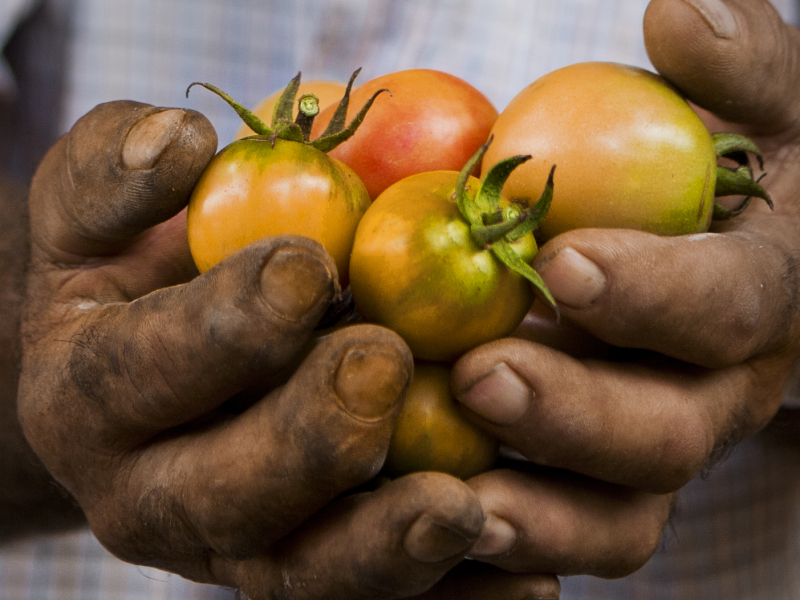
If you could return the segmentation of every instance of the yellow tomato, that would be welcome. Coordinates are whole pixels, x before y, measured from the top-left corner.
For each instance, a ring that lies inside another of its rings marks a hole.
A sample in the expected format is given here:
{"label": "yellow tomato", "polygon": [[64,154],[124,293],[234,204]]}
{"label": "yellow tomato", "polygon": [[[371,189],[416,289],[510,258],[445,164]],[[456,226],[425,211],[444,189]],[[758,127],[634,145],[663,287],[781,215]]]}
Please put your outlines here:
{"label": "yellow tomato", "polygon": [[[337,104],[342,98],[346,89],[346,85],[339,82],[319,80],[300,83],[297,96],[299,98],[306,94],[313,94],[318,97],[320,110],[324,109],[330,105]],[[272,121],[274,107],[283,91],[281,89],[260,102],[253,110],[254,114],[269,125]],[[239,139],[255,134],[246,124],[242,124],[234,139]],[[298,109],[296,105],[293,109],[293,117],[297,117]]]}
{"label": "yellow tomato", "polygon": [[405,402],[394,428],[385,465],[386,471],[393,476],[418,471],[442,471],[463,479],[467,479],[491,468],[496,459],[499,445],[498,441],[468,421],[460,414],[450,391],[450,369],[445,365],[417,361]]}

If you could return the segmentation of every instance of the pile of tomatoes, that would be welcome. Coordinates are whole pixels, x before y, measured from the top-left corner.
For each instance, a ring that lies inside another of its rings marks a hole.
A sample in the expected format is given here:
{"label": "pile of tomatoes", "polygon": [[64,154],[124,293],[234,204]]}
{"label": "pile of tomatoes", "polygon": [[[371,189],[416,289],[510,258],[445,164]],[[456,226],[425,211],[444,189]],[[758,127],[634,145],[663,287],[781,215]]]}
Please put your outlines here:
{"label": "pile of tomatoes", "polygon": [[[671,235],[706,231],[715,212],[715,189],[724,183],[726,193],[767,196],[754,180],[746,155],[757,150],[742,138],[714,138],[681,95],[660,77],[641,69],[608,63],[583,63],[555,71],[526,87],[500,115],[481,92],[457,77],[436,71],[417,69],[388,74],[354,88],[331,82],[293,83],[249,113],[210,85],[246,116],[240,139],[223,149],[208,166],[191,197],[188,214],[189,245],[201,273],[257,238],[289,233],[317,239],[335,259],[342,290],[349,285],[356,308],[363,319],[392,328],[405,339],[419,363],[403,412],[397,423],[386,464],[391,474],[427,469],[441,470],[466,478],[492,467],[498,443],[461,416],[449,392],[449,363],[475,346],[510,334],[526,316],[536,295],[558,309],[530,264],[541,241],[578,227],[624,227]],[[721,152],[735,158],[733,167],[718,167]],[[293,106],[301,93],[300,114]]]}

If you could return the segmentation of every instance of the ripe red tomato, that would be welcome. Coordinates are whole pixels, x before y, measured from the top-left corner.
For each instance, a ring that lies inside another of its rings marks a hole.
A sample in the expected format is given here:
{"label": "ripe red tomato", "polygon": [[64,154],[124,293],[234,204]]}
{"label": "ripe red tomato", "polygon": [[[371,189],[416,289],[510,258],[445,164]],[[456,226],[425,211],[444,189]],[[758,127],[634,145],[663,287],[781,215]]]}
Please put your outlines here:
{"label": "ripe red tomato", "polygon": [[489,166],[508,156],[522,153],[534,155],[532,159],[513,172],[504,191],[511,197],[532,197],[540,190],[553,163],[558,165],[559,179],[550,210],[539,229],[545,240],[567,230],[584,227],[633,228],[667,235],[700,232],[708,229],[713,213],[717,159],[712,138],[702,121],[675,89],[659,76],[641,69],[612,63],[583,63],[566,67],[547,74],[520,92],[501,113],[493,129],[494,141],[484,157],[484,165]]}
{"label": "ripe red tomato", "polygon": [[[533,293],[529,282],[497,260],[489,248],[478,245],[471,235],[469,223],[463,218],[453,197],[459,172],[438,171],[413,175],[391,186],[372,203],[357,228],[350,265],[350,284],[355,305],[366,320],[386,326],[401,335],[417,358],[432,360],[447,360],[481,344],[509,334],[521,321],[532,303]],[[511,244],[525,263],[532,261],[537,249],[533,234],[528,234]],[[470,177],[466,192],[473,199],[481,183],[478,179]],[[500,198],[500,207],[510,206],[510,201]]]}
{"label": "ripe red tomato", "polygon": [[490,469],[496,459],[499,445],[498,441],[468,421],[460,414],[450,391],[450,369],[444,364],[417,362],[404,404],[394,428],[385,464],[386,473],[396,476],[418,471],[440,471],[465,479]]}
{"label": "ripe red tomato", "polygon": [[[376,98],[367,118],[353,137],[329,153],[351,167],[364,182],[372,200],[392,184],[413,174],[439,170],[459,170],[486,140],[498,113],[485,95],[461,79],[442,72],[424,69],[412,69],[389,74],[373,79],[352,91],[348,120],[378,89],[387,88],[390,93]],[[311,138],[315,139],[327,127],[336,107],[332,105],[320,113],[313,126]]]}

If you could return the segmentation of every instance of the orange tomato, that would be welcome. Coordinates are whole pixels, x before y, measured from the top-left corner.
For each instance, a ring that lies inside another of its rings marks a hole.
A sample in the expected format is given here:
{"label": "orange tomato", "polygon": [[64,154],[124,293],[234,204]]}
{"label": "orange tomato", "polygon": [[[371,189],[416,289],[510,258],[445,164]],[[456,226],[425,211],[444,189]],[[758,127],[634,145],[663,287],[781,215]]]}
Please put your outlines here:
{"label": "orange tomato", "polygon": [[274,145],[264,137],[233,142],[214,157],[202,175],[191,196],[188,209],[187,225],[190,250],[198,268],[202,272],[250,243],[269,236],[292,234],[306,236],[322,244],[335,261],[342,287],[347,286],[349,257],[357,225],[371,201],[363,184],[349,167],[310,146],[300,143],[278,139]]}
{"label": "orange tomato", "polygon": [[668,235],[707,231],[713,214],[717,160],[712,138],[702,121],[675,89],[659,76],[641,69],[612,63],[580,63],[551,72],[522,90],[502,112],[493,128],[494,141],[484,157],[484,166],[489,166],[509,156],[529,153],[534,157],[511,174],[503,191],[510,197],[535,197],[546,180],[551,164],[558,165],[558,181],[549,213],[540,225],[540,232],[546,240],[566,230],[587,227],[630,228]]}
{"label": "orange tomato", "polygon": [[[297,96],[299,98],[306,94],[314,94],[318,98],[320,110],[324,109],[330,105],[336,105],[342,98],[346,88],[345,84],[339,82],[320,80],[313,80],[300,83]],[[260,102],[253,110],[254,114],[268,124],[272,122],[274,107],[283,92],[281,89]],[[235,139],[239,139],[255,134],[247,125],[243,124],[236,134]],[[298,109],[296,105],[293,109],[293,117],[297,117]]]}
{"label": "orange tomato", "polygon": [[463,479],[474,476],[491,468],[496,459],[499,445],[497,440],[465,419],[460,413],[450,391],[450,369],[444,365],[432,363],[416,362],[414,373],[405,402],[394,428],[385,465],[386,472],[395,476],[417,471],[442,471]]}

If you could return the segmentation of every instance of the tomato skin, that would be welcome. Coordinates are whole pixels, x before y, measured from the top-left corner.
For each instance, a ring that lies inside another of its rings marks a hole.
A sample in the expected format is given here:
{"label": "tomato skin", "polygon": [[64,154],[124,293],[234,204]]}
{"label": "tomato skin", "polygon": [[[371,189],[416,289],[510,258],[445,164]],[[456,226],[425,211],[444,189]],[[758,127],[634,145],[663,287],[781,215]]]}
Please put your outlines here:
{"label": "tomato skin", "polygon": [[716,157],[710,134],[701,120],[684,99],[663,78],[642,69],[611,63],[581,63],[553,71],[528,86],[513,99],[499,117],[493,129],[494,141],[484,158],[484,165],[490,165],[515,154],[533,154],[533,159],[516,169],[503,189],[509,197],[537,197],[552,164],[557,164],[555,191],[551,209],[539,228],[543,238],[548,239],[567,230],[585,227],[630,228],[666,235],[674,235],[707,231],[713,212]]}
{"label": "tomato skin", "polygon": [[366,190],[353,171],[340,162],[313,148],[296,142],[277,140],[274,147],[266,139],[247,139],[232,143],[214,157],[202,175],[190,199],[187,217],[187,225],[190,249],[199,271],[203,272],[248,244],[267,237],[284,234],[303,235],[322,244],[335,261],[342,287],[347,286],[349,257],[357,225],[370,203]]}
{"label": "tomato skin", "polygon": [[[449,360],[478,345],[507,335],[519,325],[533,302],[533,293],[529,282],[500,263],[488,249],[478,247],[471,237],[468,223],[462,218],[452,197],[458,175],[455,171],[440,171],[414,175],[395,184],[378,197],[367,211],[357,229],[350,264],[350,284],[355,305],[366,320],[386,326],[401,335],[416,358],[436,361]],[[528,234],[512,245],[526,262],[530,262],[537,250],[533,234]],[[480,182],[474,176],[469,180],[467,193],[474,197]]]}
{"label": "tomato skin", "polygon": [[[320,109],[324,109],[328,106],[339,102],[343,96],[346,88],[345,84],[333,81],[317,80],[313,80],[306,82],[301,82],[298,88],[297,99],[306,94],[314,94],[318,97]],[[252,112],[268,125],[272,123],[274,108],[284,89],[280,89],[257,104]],[[255,134],[248,125],[242,124],[234,139],[240,139]],[[293,108],[293,118],[297,117],[298,111],[297,102]]]}
{"label": "tomato skin", "polygon": [[[333,150],[330,155],[349,165],[361,177],[373,199],[392,184],[413,174],[439,170],[459,170],[486,140],[498,114],[491,102],[480,92],[462,79],[439,71],[424,69],[413,69],[383,75],[369,81],[352,91],[347,116],[348,122],[374,93],[383,88],[390,91],[377,97],[367,116],[353,137]],[[316,118],[311,136],[312,140],[320,135],[330,121],[336,107],[331,105]]]}
{"label": "tomato skin", "polygon": [[415,361],[414,375],[409,387],[403,407],[395,424],[384,468],[389,475],[396,476],[418,471],[441,471],[463,479],[477,475],[491,468],[497,457],[499,445],[497,440],[465,419],[460,413],[450,391],[450,370],[446,365]]}

